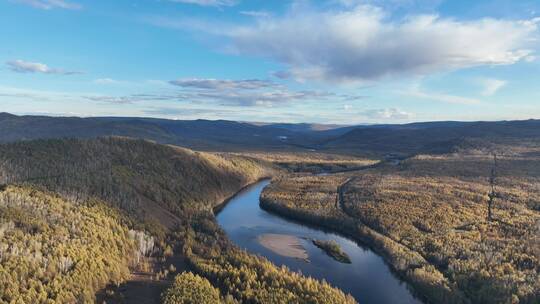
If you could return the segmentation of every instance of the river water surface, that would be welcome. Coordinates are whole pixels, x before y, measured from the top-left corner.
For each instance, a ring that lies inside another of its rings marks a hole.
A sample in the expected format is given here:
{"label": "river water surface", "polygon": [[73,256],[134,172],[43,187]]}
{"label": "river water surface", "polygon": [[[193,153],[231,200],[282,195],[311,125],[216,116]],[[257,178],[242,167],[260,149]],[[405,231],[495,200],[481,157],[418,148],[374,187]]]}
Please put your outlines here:
{"label": "river water surface", "polygon": [[[332,285],[354,296],[357,301],[362,304],[411,303],[423,303],[413,296],[406,284],[398,279],[380,257],[372,251],[345,237],[291,221],[265,211],[259,207],[259,200],[262,190],[268,185],[270,181],[262,181],[246,189],[235,196],[217,215],[217,220],[232,241],[240,247],[250,252],[264,256],[277,265],[285,265],[294,271],[300,271],[305,275],[320,279],[324,279]],[[258,241],[258,237],[265,234],[278,234],[296,236],[309,255],[309,262],[294,258],[281,256],[262,246]],[[343,264],[336,261],[327,255],[320,249],[314,246],[309,239],[335,240],[350,257],[352,264]]]}

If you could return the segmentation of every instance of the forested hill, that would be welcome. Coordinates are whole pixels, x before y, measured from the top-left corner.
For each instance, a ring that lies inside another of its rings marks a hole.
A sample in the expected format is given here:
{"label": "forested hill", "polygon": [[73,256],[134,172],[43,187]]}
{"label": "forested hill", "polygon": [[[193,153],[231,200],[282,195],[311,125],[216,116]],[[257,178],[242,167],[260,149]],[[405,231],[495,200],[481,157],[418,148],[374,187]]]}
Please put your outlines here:
{"label": "forested hill", "polygon": [[166,248],[164,241],[169,239],[173,229],[189,221],[190,216],[199,212],[210,212],[215,205],[247,184],[272,173],[264,165],[247,158],[214,155],[145,141],[125,138],[101,138],[90,140],[73,139],[28,141],[0,145],[0,303],[94,303],[96,292],[110,283],[119,284],[129,278],[129,269],[144,267],[145,257],[160,257]]}
{"label": "forested hill", "polygon": [[[122,292],[139,292],[136,298],[145,297],[144,303],[160,303],[160,294],[179,271],[192,271],[205,278],[183,285],[179,279],[169,294],[191,297],[192,284],[211,285],[218,300],[209,303],[355,303],[354,299],[329,285],[276,266],[261,257],[251,255],[233,245],[215,221],[213,210],[216,205],[248,184],[274,173],[274,168],[258,160],[235,155],[206,153],[134,139],[110,137],[94,139],[34,140],[0,145],[0,303],[93,303],[98,295],[109,303],[124,303]],[[148,274],[144,284],[154,291],[148,295],[136,286],[116,289],[108,284],[120,285],[131,277],[129,271]],[[198,303],[200,299],[192,299],[187,303]]]}
{"label": "forested hill", "polygon": [[152,222],[163,224],[167,227],[173,227],[178,219],[178,215],[186,209],[199,208],[210,208],[242,187],[262,177],[270,174],[267,169],[255,160],[227,155],[220,156],[176,147],[157,144],[148,141],[116,137],[89,140],[75,139],[26,141],[0,145],[0,183],[28,183],[43,186],[48,189],[79,200],[96,197],[120,208],[135,218],[147,223]]}

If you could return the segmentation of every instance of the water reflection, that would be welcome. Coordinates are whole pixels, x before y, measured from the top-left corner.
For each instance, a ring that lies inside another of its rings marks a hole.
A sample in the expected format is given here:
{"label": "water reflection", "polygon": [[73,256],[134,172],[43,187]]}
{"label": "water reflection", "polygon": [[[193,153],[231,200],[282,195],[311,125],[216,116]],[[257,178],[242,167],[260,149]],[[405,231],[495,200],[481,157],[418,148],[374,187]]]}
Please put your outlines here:
{"label": "water reflection", "polygon": [[[259,200],[260,194],[269,181],[263,181],[238,194],[217,216],[218,221],[233,242],[251,252],[264,256],[277,265],[286,265],[292,270],[301,272],[305,275],[325,280],[331,284],[354,296],[361,303],[422,303],[412,295],[405,283],[401,282],[390,270],[380,257],[370,250],[359,245],[355,242],[341,236],[286,220],[263,210],[259,207]],[[297,236],[309,255],[309,262],[289,257],[283,257],[260,245],[256,237],[268,233],[273,234],[283,234]],[[335,240],[350,257],[352,264],[345,264],[337,262],[311,243],[310,239],[316,239]]]}

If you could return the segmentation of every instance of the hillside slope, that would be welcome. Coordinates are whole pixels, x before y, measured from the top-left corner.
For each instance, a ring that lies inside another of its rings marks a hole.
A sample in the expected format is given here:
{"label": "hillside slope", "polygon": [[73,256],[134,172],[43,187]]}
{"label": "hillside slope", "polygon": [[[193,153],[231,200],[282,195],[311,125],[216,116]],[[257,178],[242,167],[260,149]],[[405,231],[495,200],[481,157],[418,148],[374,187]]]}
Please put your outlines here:
{"label": "hillside slope", "polygon": [[[0,142],[12,142],[22,140],[49,139],[58,138],[92,138],[104,136],[124,136],[151,140],[165,144],[173,144],[200,150],[217,150],[222,151],[256,147],[272,149],[290,147],[289,142],[296,144],[305,141],[307,133],[291,131],[286,129],[269,126],[258,126],[247,123],[221,120],[216,121],[202,120],[169,120],[163,119],[141,118],[100,117],[90,118],[66,117],[28,116],[18,116],[5,113],[0,113],[0,138]],[[289,141],[283,141],[282,137],[286,137]]]}
{"label": "hillside slope", "polygon": [[254,160],[233,156],[220,157],[215,155],[193,151],[181,148],[161,145],[142,140],[135,140],[124,138],[101,138],[93,140],[68,139],[64,140],[40,140],[0,145],[0,183],[27,182],[43,186],[50,190],[81,200],[91,197],[97,197],[123,210],[140,221],[161,223],[168,228],[174,227],[178,220],[177,214],[181,213],[187,208],[209,208],[246,185],[269,173]]}
{"label": "hillside slope", "polygon": [[138,232],[132,231],[121,221],[118,214],[98,201],[87,204],[78,204],[61,197],[29,187],[9,186],[0,191],[0,303],[92,303],[96,292],[110,282],[118,284],[129,277],[129,266],[135,259],[137,251],[135,236]]}
{"label": "hillside slope", "polygon": [[[250,303],[264,303],[290,301],[297,303],[355,303],[351,297],[325,283],[301,276],[283,268],[279,268],[262,258],[248,254],[232,244],[216,223],[213,210],[222,201],[248,184],[273,174],[273,169],[254,159],[235,155],[202,153],[176,147],[162,145],[146,141],[115,137],[88,140],[74,139],[29,141],[0,145],[0,189],[10,191],[18,184],[40,192],[56,195],[66,202],[67,208],[87,205],[93,201],[101,201],[119,215],[116,221],[124,229],[137,230],[151,238],[155,248],[147,252],[147,258],[165,262],[168,258],[186,259],[189,269],[207,278],[221,293],[222,297]],[[87,304],[94,291],[108,282],[118,283],[126,277],[116,275],[111,277],[102,276],[99,281],[88,284],[84,283],[76,288],[66,287],[66,292]],[[156,269],[153,278],[171,280],[175,269],[167,264],[165,268]],[[39,208],[39,204],[47,204],[47,200],[43,199],[32,203],[37,209],[28,208],[23,218],[31,218]],[[64,218],[67,222],[72,215],[53,208],[50,217],[54,219]],[[54,280],[71,282],[69,270],[52,276]],[[33,299],[56,299],[55,290],[34,298],[34,293],[26,294]],[[146,237],[134,237],[137,249],[147,248]],[[2,223],[17,222],[17,213],[9,213],[2,219]],[[15,279],[13,289],[26,290],[26,281]],[[35,230],[28,229],[18,232],[21,236],[30,238]],[[42,225],[46,231],[54,230],[55,221]],[[54,247],[53,240],[44,239],[42,247]],[[86,235],[80,235],[81,244],[92,243]],[[86,231],[93,237],[99,230],[88,227]],[[103,262],[113,266],[114,261],[104,256]],[[107,299],[107,303],[125,303],[121,300]],[[14,200],[7,200],[7,208],[13,208]],[[0,235],[0,243],[7,243],[6,235]],[[119,267],[126,269],[128,263],[122,263]],[[150,303],[159,303],[159,298],[154,298]],[[81,250],[79,245],[72,250]]]}

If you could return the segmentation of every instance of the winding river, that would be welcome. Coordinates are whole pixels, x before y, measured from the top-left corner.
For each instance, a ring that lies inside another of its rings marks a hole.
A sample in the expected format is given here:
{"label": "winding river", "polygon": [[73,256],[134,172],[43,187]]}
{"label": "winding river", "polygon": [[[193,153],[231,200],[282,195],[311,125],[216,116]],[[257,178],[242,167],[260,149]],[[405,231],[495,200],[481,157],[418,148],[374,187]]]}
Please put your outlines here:
{"label": "winding river", "polygon": [[[217,215],[217,220],[229,237],[234,243],[250,252],[264,256],[277,265],[285,265],[294,271],[299,271],[305,275],[320,279],[324,279],[331,284],[352,295],[360,303],[378,303],[382,304],[407,303],[422,303],[419,299],[415,298],[405,283],[399,280],[379,256],[372,251],[345,237],[291,221],[265,211],[259,207],[259,200],[262,190],[268,185],[270,181],[262,181],[237,194]],[[271,235],[293,236],[299,243],[294,247],[302,246],[308,256],[308,260],[281,255],[261,244],[260,236]],[[313,245],[310,239],[335,240],[349,256],[352,263],[348,264],[339,263],[327,255],[320,249]]]}

